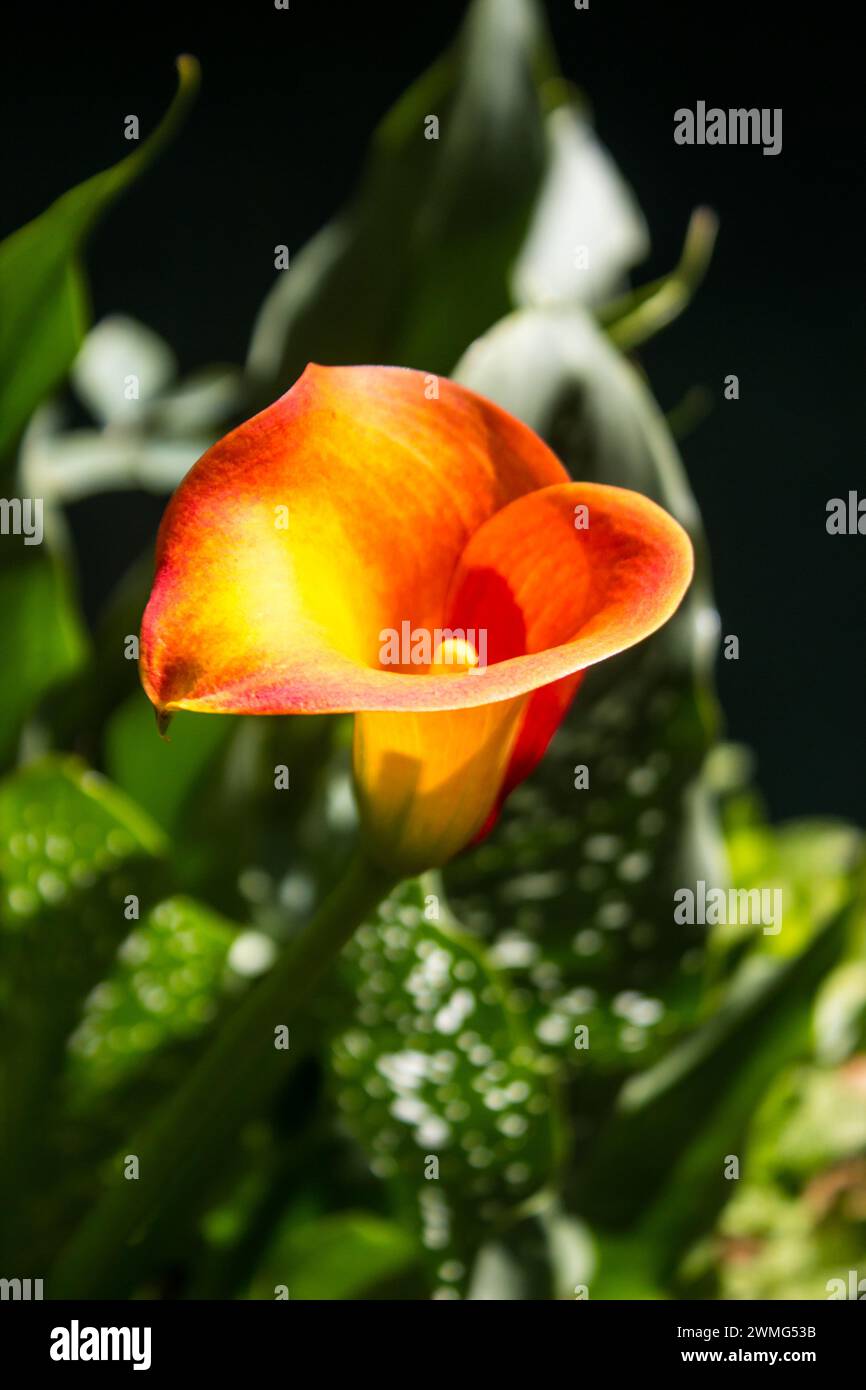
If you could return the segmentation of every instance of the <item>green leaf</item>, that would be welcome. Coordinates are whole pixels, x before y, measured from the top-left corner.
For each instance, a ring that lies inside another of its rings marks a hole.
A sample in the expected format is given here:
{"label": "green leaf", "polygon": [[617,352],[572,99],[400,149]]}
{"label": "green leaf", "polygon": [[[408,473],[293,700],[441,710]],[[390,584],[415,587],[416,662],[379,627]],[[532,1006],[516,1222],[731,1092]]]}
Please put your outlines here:
{"label": "green leaf", "polygon": [[775,1079],[755,1116],[749,1134],[746,1169],[750,1181],[777,1182],[787,1187],[804,1182],[817,1173],[866,1154],[866,1105],[861,1104],[863,1072],[862,1058],[854,1067],[828,1069],[805,1065],[793,1067]]}
{"label": "green leaf", "polygon": [[287,1220],[267,1254],[250,1288],[248,1296],[255,1299],[275,1299],[277,1287],[285,1287],[291,1300],[342,1300],[368,1297],[377,1285],[391,1282],[411,1270],[418,1257],[417,1247],[409,1233],[396,1223],[363,1211],[345,1211],[300,1224]]}
{"label": "green leaf", "polygon": [[153,709],[142,691],[135,691],[116,711],[109,721],[106,733],[106,765],[113,780],[150,813],[168,834],[181,831],[184,812],[195,815],[195,808],[189,804],[212,762],[237,729],[238,720],[228,717],[206,717],[180,713],[173,722],[170,742],[157,738]]}
{"label": "green leaf", "polygon": [[[252,905],[241,890],[250,878],[260,887],[250,895],[275,926],[285,926],[286,909],[272,914],[264,900],[295,867],[304,869],[309,856],[299,842],[298,823],[323,775],[323,765],[337,731],[337,720],[314,716],[292,719],[252,717],[246,719],[183,713],[173,720],[168,742],[158,738],[152,707],[139,689],[112,713],[106,728],[105,759],[110,776],[154,817],[171,841],[172,858],[178,885],[231,912],[249,913]],[[274,771],[278,765],[289,768],[290,789],[276,789]],[[326,848],[326,882],[334,870],[332,838]]]}
{"label": "green leaf", "polygon": [[104,765],[103,734],[105,724],[121,703],[133,696],[147,708],[139,678],[137,660],[126,658],[129,637],[139,633],[142,614],[151,588],[153,572],[152,547],[137,558],[112,592],[95,625],[89,661],[75,673],[73,679],[51,693],[41,712],[55,747],[74,747],[94,765]]}
{"label": "green leaf", "polygon": [[[400,99],[376,132],[358,196],[346,214],[320,232],[281,275],[261,311],[252,340],[248,366],[267,400],[291,384],[311,360],[321,363],[388,362],[447,372],[466,343],[496,320],[509,308],[508,274],[524,238],[546,161],[543,100],[539,86],[553,71],[539,10],[530,0],[474,0],[457,44]],[[439,120],[439,139],[424,138],[429,115]]]}
{"label": "green leaf", "polygon": [[[106,1288],[116,1294],[137,1287],[155,1266],[180,1222],[189,1223],[238,1151],[247,1122],[269,1106],[292,1070],[296,1048],[280,1047],[279,1036],[288,1020],[304,1034],[306,1004],[318,981],[361,921],[371,913],[393,884],[383,869],[358,855],[311,922],[296,935],[261,979],[242,996],[181,1081],[126,1139],[128,1150],[140,1158],[140,1181],[119,1183],[117,1170],[105,1174],[101,1198],[88,1213],[55,1264],[51,1287],[56,1298],[75,1290],[79,1296],[100,1296]],[[218,1169],[202,1171],[199,1160],[203,1151],[221,1155]]]}
{"label": "green leaf", "polygon": [[740,959],[745,945],[752,953],[791,957],[801,952],[818,927],[852,898],[852,875],[861,857],[864,841],[862,831],[841,822],[811,818],[771,827],[766,824],[753,796],[746,794],[731,798],[725,808],[726,844],[732,877],[738,887],[780,890],[783,931],[764,933],[759,925],[718,925],[713,930],[710,943],[715,962],[724,966],[728,958]]}
{"label": "green leaf", "polygon": [[135,152],[106,171],[97,174],[59,198],[44,213],[0,243],[0,463],[8,459],[36,405],[63,379],[83,339],[89,312],[80,259],[85,239],[95,222],[123,190],[132,183],[172,137],[185,116],[197,89],[199,72],[195,59],[185,56],[178,60],[179,83],[177,94],[158,128]]}
{"label": "green leaf", "polygon": [[554,1195],[545,1193],[522,1218],[482,1247],[475,1262],[467,1294],[471,1301],[517,1301],[551,1299],[573,1299],[581,1295],[581,1287],[590,1283],[596,1265],[596,1253],[592,1236],[586,1225],[567,1213]]}
{"label": "green leaf", "polygon": [[698,1267],[700,1257],[712,1267],[713,1283],[705,1282],[697,1295],[686,1285],[685,1297],[713,1297],[724,1300],[822,1301],[831,1296],[858,1297],[857,1284],[866,1260],[866,1229],[857,1215],[863,1204],[862,1158],[823,1180],[819,1179],[795,1197],[777,1187],[766,1187],[740,1182],[720,1220],[718,1233],[688,1260],[687,1278],[706,1272]]}
{"label": "green leaf", "polygon": [[[677,615],[648,641],[588,672],[566,721],[534,776],[512,796],[491,838],[445,871],[449,892],[459,919],[491,940],[493,958],[527,1000],[528,1020],[539,1042],[588,1079],[619,1078],[661,1056],[697,1012],[703,939],[699,931],[673,923],[673,891],[689,881],[727,882],[722,841],[703,767],[716,728],[709,673],[717,622],[709,597],[699,517],[672,440],[660,413],[639,377],[613,348],[586,310],[518,311],[473,345],[457,367],[460,381],[497,401],[545,437],[576,478],[635,488],[659,501],[688,528],[696,545],[698,576]],[[596,1087],[584,1085],[574,1094],[583,1124],[596,1104]],[[578,767],[588,768],[589,788],[574,786]],[[588,1027],[589,1047],[581,1046],[575,1030]]]}
{"label": "green leaf", "polygon": [[427,920],[439,899],[417,880],[407,883],[380,908],[379,920],[365,924],[345,953],[345,976],[355,995],[354,1018],[334,1039],[332,1058],[337,1102],[346,1125],[363,1145],[374,1173],[388,1183],[407,1219],[417,1228],[438,1289],[454,1292],[466,1281],[470,1262],[482,1240],[550,1179],[557,1152],[558,1132],[545,1061],[526,1033],[500,982],[477,945],[455,927]]}
{"label": "green leaf", "polygon": [[857,1056],[843,1066],[830,1068],[801,1063],[784,1070],[773,1082],[749,1125],[739,1182],[729,1184],[730,1196],[713,1232],[686,1260],[682,1275],[692,1282],[711,1273],[716,1282],[713,1292],[721,1298],[824,1299],[840,1281],[847,1297],[851,1297],[849,1271],[862,1270],[866,1244],[863,1198],[866,1191],[866,1108],[863,1104],[864,1056]]}
{"label": "green leaf", "polygon": [[816,1000],[814,1018],[816,1057],[825,1064],[837,1064],[847,1059],[855,1050],[866,1051],[866,961],[859,952],[856,958],[845,962],[827,978]]}
{"label": "green leaf", "polygon": [[615,1114],[596,1148],[580,1189],[581,1209],[593,1213],[593,1222],[619,1230],[640,1220],[642,1237],[652,1251],[657,1271],[669,1272],[690,1241],[706,1229],[731,1192],[724,1172],[727,1156],[741,1154],[747,1125],[761,1098],[784,1067],[809,1054],[812,1003],[820,982],[844,955],[853,921],[863,910],[857,901],[821,924],[800,956],[783,960],[766,955],[747,959],[707,1022],[657,1066],[625,1084]]}
{"label": "green leaf", "polygon": [[50,1157],[42,1141],[51,1116],[66,1043],[88,993],[104,975],[130,926],[125,914],[131,894],[146,903],[155,886],[155,861],[165,847],[153,825],[104,779],[73,759],[51,759],[29,765],[0,784],[0,1000],[2,1004],[0,1081],[4,1122],[0,1152],[0,1180],[5,1191],[17,1190],[22,1221],[27,1190],[37,1188]]}
{"label": "green leaf", "polygon": [[66,563],[57,546],[52,550],[47,543],[33,547],[6,542],[0,560],[0,607],[3,613],[6,660],[0,700],[0,761],[5,762],[14,750],[21,726],[33,711],[38,701],[52,686],[70,677],[83,666],[87,651],[87,637],[73,597]]}
{"label": "green leaf", "polygon": [[116,963],[88,998],[80,1021],[70,1040],[69,1082],[77,1105],[93,1093],[110,1090],[129,1080],[161,1049],[199,1037],[214,1019],[231,979],[238,980],[228,961],[233,943],[240,942],[239,960],[255,960],[257,948],[262,965],[271,963],[274,949],[268,939],[250,934],[239,936],[237,926],[189,898],[168,898],[146,912],[121,943]]}

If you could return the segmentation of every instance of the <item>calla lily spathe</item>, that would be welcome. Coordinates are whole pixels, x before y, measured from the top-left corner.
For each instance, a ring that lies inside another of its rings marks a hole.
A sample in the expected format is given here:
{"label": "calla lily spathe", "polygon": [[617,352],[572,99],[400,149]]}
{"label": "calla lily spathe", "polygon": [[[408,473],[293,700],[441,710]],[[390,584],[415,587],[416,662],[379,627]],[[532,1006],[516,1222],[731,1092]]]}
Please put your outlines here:
{"label": "calla lily spathe", "polygon": [[[401,368],[310,366],[287,394],[212,447],[186,476],[167,508],[158,537],[155,581],[143,621],[140,669],[145,690],[162,719],[175,710],[254,714],[355,713],[355,777],[365,836],[375,858],[405,874],[443,863],[492,824],[506,795],[539,762],[587,667],[640,641],[670,618],[688,587],[693,565],[690,541],[678,523],[646,497],[623,489],[572,482],[556,457],[531,430],[489,401],[451,382]],[[383,635],[407,627],[414,633],[432,634],[424,666],[383,664]],[[478,657],[477,633],[484,633],[484,663]]]}

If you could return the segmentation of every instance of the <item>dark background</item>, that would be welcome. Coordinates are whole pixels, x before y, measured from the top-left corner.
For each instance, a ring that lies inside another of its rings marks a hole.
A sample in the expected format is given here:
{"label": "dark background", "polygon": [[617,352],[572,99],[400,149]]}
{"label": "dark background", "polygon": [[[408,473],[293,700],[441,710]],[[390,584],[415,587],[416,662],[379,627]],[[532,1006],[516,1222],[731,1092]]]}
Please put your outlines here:
{"label": "dark background", "polygon": [[[650,225],[654,251],[636,278],[650,278],[674,265],[690,210],[704,201],[719,211],[722,231],[713,266],[694,306],[641,354],[663,408],[673,408],[694,383],[709,387],[716,407],[681,446],[709,535],[723,632],[740,636],[740,662],[719,662],[719,685],[730,735],[757,750],[759,779],[775,817],[822,812],[864,821],[864,537],[826,535],[826,501],[866,484],[862,450],[864,256],[862,231],[863,79],[856,65],[862,49],[854,7],[710,4],[677,5],[597,0],[578,13],[570,0],[549,0],[546,6],[564,72],[585,90],[594,108],[599,132],[636,192]],[[127,153],[122,117],[136,112],[144,134],[164,110],[174,89],[173,57],[186,49],[201,59],[204,84],[192,116],[170,152],[114,210],[92,240],[88,259],[96,317],[119,310],[140,318],[169,340],[185,369],[244,356],[255,312],[274,278],[273,245],[298,249],[349,195],[370,131],[392,102],[450,41],[466,7],[463,3],[397,4],[292,0],[288,13],[256,0],[246,4],[83,8],[40,7],[31,31],[8,43],[2,62],[1,235],[37,214],[60,192]],[[73,509],[88,611],[147,541],[162,506],[156,499],[125,495],[92,500]],[[702,100],[717,106],[783,107],[783,152],[767,158],[755,147],[679,147],[673,142],[673,112]],[[740,401],[723,400],[723,378],[739,375]]]}

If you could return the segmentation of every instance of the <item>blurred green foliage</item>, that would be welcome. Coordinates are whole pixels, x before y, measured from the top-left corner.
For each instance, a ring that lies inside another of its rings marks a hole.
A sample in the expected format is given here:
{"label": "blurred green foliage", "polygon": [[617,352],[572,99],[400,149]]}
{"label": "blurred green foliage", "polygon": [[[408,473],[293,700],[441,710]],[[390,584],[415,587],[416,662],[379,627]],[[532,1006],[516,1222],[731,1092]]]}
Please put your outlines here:
{"label": "blurred green foliage", "polygon": [[0,243],[0,464],[6,466],[22,430],[40,400],[64,378],[83,339],[88,320],[87,292],[80,262],[83,242],[94,223],[122,191],[131,184],[172,136],[182,120],[198,85],[198,66],[192,58],[178,59],[179,86],[177,96],[158,129],[133,153],[112,168],[96,175],[58,199],[45,213]]}
{"label": "blurred green foliage", "polygon": [[[699,516],[671,435],[637,366],[621,355],[682,310],[705,268],[715,224],[699,213],[672,275],[632,291],[625,276],[647,251],[646,224],[573,92],[559,78],[543,24],[531,0],[475,0],[459,41],[384,118],[350,207],[296,256],[255,317],[247,363],[215,366],[177,383],[172,352],[147,328],[115,315],[86,336],[81,244],[90,224],[176,128],[195,87],[195,65],[186,61],[175,106],[137,154],[68,194],[0,246],[0,448],[21,493],[46,499],[45,545],[3,536],[0,581],[6,660],[0,711],[0,1040],[2,1272],[50,1276],[118,1177],[128,1144],[162,1109],[347,861],[355,830],[346,720],[178,718],[164,745],[124,649],[148,593],[150,557],[137,557],[92,634],[84,629],[64,535],[63,505],[89,493],[131,486],[167,493],[214,437],[289,386],[307,362],[387,361],[450,373],[525,419],[552,444],[575,476],[636,488],[661,502],[690,530],[699,560],[695,586],[674,620],[644,645],[590,672],[543,765],[511,799],[495,834],[436,877],[402,885],[363,926],[322,989],[293,1015],[286,1075],[224,1146],[203,1153],[132,1241],[119,1241],[109,1289],[123,1296],[289,1298],[828,1297],[828,1282],[866,1268],[866,919],[860,831],[829,822],[768,826],[742,750],[722,746],[711,677],[717,626]],[[698,882],[783,891],[784,930],[676,924],[672,893]],[[65,375],[93,423],[70,431],[53,392]],[[291,796],[273,790],[275,764],[292,767]],[[140,400],[120,404],[128,370],[142,379]],[[439,139],[424,138],[430,112],[439,116]]]}

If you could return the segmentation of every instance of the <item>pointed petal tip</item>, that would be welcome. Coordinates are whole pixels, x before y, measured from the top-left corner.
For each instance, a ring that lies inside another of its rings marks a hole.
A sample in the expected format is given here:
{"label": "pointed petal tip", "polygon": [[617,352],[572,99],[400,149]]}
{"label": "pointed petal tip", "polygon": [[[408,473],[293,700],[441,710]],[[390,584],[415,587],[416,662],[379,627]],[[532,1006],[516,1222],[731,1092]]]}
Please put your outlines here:
{"label": "pointed petal tip", "polygon": [[173,717],[173,713],[162,707],[155,706],[154,711],[158,733],[161,739],[166,742],[170,742],[167,731]]}

